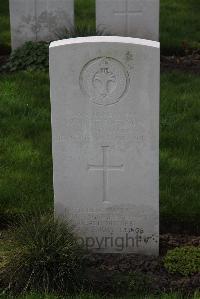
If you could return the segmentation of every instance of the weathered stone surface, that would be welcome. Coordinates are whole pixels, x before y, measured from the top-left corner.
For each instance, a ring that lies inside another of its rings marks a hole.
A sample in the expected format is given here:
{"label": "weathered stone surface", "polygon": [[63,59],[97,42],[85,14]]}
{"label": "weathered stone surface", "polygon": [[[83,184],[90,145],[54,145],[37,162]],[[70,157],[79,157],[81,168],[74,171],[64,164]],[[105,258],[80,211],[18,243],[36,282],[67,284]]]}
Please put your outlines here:
{"label": "weathered stone surface", "polygon": [[81,242],[96,252],[131,252],[147,254],[158,254],[159,228],[159,61],[159,43],[145,40],[121,37],[89,37],[65,40],[52,43],[50,47],[50,68],[51,90],[53,155],[54,175],[55,209],[57,215],[66,215],[75,226]]}
{"label": "weathered stone surface", "polygon": [[74,0],[9,0],[10,4],[10,18],[11,28],[12,50],[22,45],[27,41],[50,41],[58,39],[58,35],[62,35],[64,29],[72,27],[74,22]]}
{"label": "weathered stone surface", "polygon": [[97,28],[102,29],[113,35],[117,35],[128,36],[136,38],[140,38],[158,41],[159,39],[159,0],[96,0],[96,22]]}

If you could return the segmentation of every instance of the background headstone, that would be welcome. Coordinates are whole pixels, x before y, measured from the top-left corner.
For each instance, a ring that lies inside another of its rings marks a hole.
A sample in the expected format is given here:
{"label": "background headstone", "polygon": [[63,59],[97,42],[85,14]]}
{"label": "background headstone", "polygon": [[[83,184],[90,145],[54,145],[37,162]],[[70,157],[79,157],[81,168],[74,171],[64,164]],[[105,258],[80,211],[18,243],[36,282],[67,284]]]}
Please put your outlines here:
{"label": "background headstone", "polygon": [[59,34],[63,33],[63,29],[73,27],[74,19],[74,0],[9,0],[10,10],[11,36],[12,46],[12,50],[22,45],[28,41],[50,41],[60,39]]}
{"label": "background headstone", "polygon": [[53,42],[50,47],[50,70],[52,117],[52,132],[54,175],[55,209],[57,215],[65,215],[76,227],[80,242],[97,252],[133,252],[147,254],[158,254],[159,228],[159,76],[160,54],[159,43],[150,41],[123,37],[100,37],[79,38]]}
{"label": "background headstone", "polygon": [[96,0],[96,22],[97,28],[104,30],[110,34],[115,35],[130,36],[130,37],[146,39],[158,41],[159,39],[159,0]]}

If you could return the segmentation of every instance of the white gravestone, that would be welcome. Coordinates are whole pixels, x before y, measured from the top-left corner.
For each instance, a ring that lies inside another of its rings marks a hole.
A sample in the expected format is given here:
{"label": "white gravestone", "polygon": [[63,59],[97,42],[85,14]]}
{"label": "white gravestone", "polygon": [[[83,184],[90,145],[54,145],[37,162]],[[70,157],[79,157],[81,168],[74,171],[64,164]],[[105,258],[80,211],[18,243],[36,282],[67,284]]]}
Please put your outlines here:
{"label": "white gravestone", "polygon": [[159,246],[159,60],[159,43],[145,40],[121,37],[100,37],[79,38],[53,42],[50,47],[50,70],[51,92],[52,128],[55,211],[57,215],[67,217],[74,225],[79,236],[79,241],[96,252],[104,253],[129,252],[157,255]]}
{"label": "white gravestone", "polygon": [[63,33],[64,29],[73,27],[74,19],[74,0],[9,0],[10,10],[11,36],[12,45],[12,49],[18,48],[26,42],[29,41],[50,41],[60,39],[59,35]]}
{"label": "white gravestone", "polygon": [[128,36],[136,38],[140,38],[158,41],[159,39],[159,0],[96,0],[96,21],[97,29],[103,29],[108,33],[113,35],[117,35]]}

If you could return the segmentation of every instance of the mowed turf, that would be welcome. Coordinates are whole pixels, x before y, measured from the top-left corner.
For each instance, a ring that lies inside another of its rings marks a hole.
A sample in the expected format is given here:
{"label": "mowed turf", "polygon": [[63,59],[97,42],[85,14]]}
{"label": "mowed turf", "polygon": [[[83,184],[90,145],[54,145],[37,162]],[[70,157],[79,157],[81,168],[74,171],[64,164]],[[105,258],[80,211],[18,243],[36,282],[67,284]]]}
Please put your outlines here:
{"label": "mowed turf", "polygon": [[[170,54],[183,52],[184,48],[190,47],[191,48],[197,47],[200,48],[200,0],[160,0],[160,35],[162,54]],[[75,0],[75,5],[76,25],[86,25],[90,26],[95,27],[95,0]],[[0,0],[0,45],[6,47],[10,46],[9,16],[9,10],[8,6],[9,0]]]}
{"label": "mowed turf", "polygon": [[170,55],[175,53],[179,54],[183,53],[184,48],[200,48],[200,1],[196,0],[160,0],[160,36],[161,48],[162,54]]}
{"label": "mowed turf", "polygon": [[[19,73],[0,76],[0,125],[1,129],[0,150],[0,163],[1,167],[0,178],[0,199],[1,213],[3,216],[31,212],[36,209],[46,211],[53,207],[52,169],[51,146],[49,82],[48,74],[39,72],[19,72]],[[161,110],[160,131],[161,135],[160,142],[160,193],[161,223],[172,223],[176,225],[200,225],[200,205],[199,196],[200,174],[199,154],[200,144],[200,88],[200,77],[194,75],[177,72],[161,74]]]}
{"label": "mowed turf", "polygon": [[25,72],[14,75],[0,76],[0,126],[1,130],[0,141],[0,163],[1,167],[0,178],[0,201],[1,211],[4,215],[25,212],[30,212],[36,209],[46,210],[52,206],[53,193],[52,188],[52,170],[51,147],[50,111],[49,96],[49,84],[48,75],[44,73],[38,73]]}
{"label": "mowed turf", "polygon": [[198,230],[197,226],[200,224],[200,203],[199,199],[200,189],[200,165],[199,161],[200,141],[200,91],[199,87],[200,81],[200,77],[194,75],[174,72],[162,74],[161,79],[161,105],[160,109],[161,113],[160,126],[160,195],[161,223],[167,224],[166,229],[175,222],[183,232],[184,224],[190,224],[192,230]]}

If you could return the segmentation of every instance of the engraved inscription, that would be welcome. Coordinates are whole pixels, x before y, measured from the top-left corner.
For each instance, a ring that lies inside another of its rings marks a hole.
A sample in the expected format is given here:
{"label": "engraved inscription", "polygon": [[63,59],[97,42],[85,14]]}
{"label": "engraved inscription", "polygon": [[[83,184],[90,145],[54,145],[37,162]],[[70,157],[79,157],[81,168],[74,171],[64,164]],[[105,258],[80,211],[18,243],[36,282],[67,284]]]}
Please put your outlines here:
{"label": "engraved inscription", "polygon": [[115,14],[117,16],[121,16],[125,18],[125,31],[127,35],[129,32],[130,25],[131,19],[132,18],[139,14],[140,16],[143,12],[143,2],[142,0],[138,0],[135,4],[136,6],[134,10],[129,9],[129,0],[126,0],[125,5],[125,9],[122,11],[115,11],[114,15]]}
{"label": "engraved inscription", "polygon": [[39,41],[41,37],[40,36],[45,34],[49,35],[50,34],[56,37],[56,33],[57,35],[59,30],[60,32],[62,24],[61,21],[66,19],[68,17],[64,11],[58,10],[53,13],[54,12],[43,11],[39,13],[38,11],[37,13],[37,6],[35,1],[34,8],[34,13],[32,16],[31,14],[27,15],[23,15],[20,20],[20,25],[16,28],[14,29],[17,35],[18,33],[22,34],[26,33],[28,36],[29,30],[30,30],[34,36],[34,41]]}
{"label": "engraved inscription", "polygon": [[[74,229],[81,243],[89,249],[105,249],[112,248],[116,251],[123,251],[127,250],[131,252],[139,249],[140,250],[147,249],[159,242],[159,237],[157,233],[152,233],[151,228],[153,218],[155,231],[159,224],[156,212],[150,205],[139,205],[129,204],[125,204],[113,205],[103,206],[96,208],[85,207],[73,208],[66,211],[66,216],[74,226]],[[101,164],[97,169],[101,168],[103,168]],[[122,240],[120,244],[116,241]],[[146,212],[146,211],[148,211],[148,216]]]}
{"label": "engraved inscription", "polygon": [[100,147],[103,145],[107,145],[110,149],[115,150],[123,151],[132,148],[134,151],[141,150],[146,147],[147,143],[147,128],[142,125],[142,123],[137,120],[137,118],[133,112],[128,113],[128,112],[121,115],[120,112],[113,115],[111,111],[103,111],[103,113],[100,111],[96,111],[92,114],[91,123],[91,137],[96,147]]}
{"label": "engraved inscription", "polygon": [[120,100],[127,90],[129,83],[129,77],[128,73],[122,63],[115,59],[110,57],[101,57],[93,60],[87,63],[83,68],[80,75],[80,86],[83,92],[96,104],[105,106],[114,104],[120,101]]}
{"label": "engraved inscription", "polygon": [[90,170],[102,171],[103,175],[103,202],[108,202],[107,197],[107,179],[108,171],[124,170],[123,169],[123,164],[117,166],[111,165],[108,164],[108,146],[102,146],[103,157],[103,161],[102,165],[93,165],[89,164],[88,167],[89,171]]}

